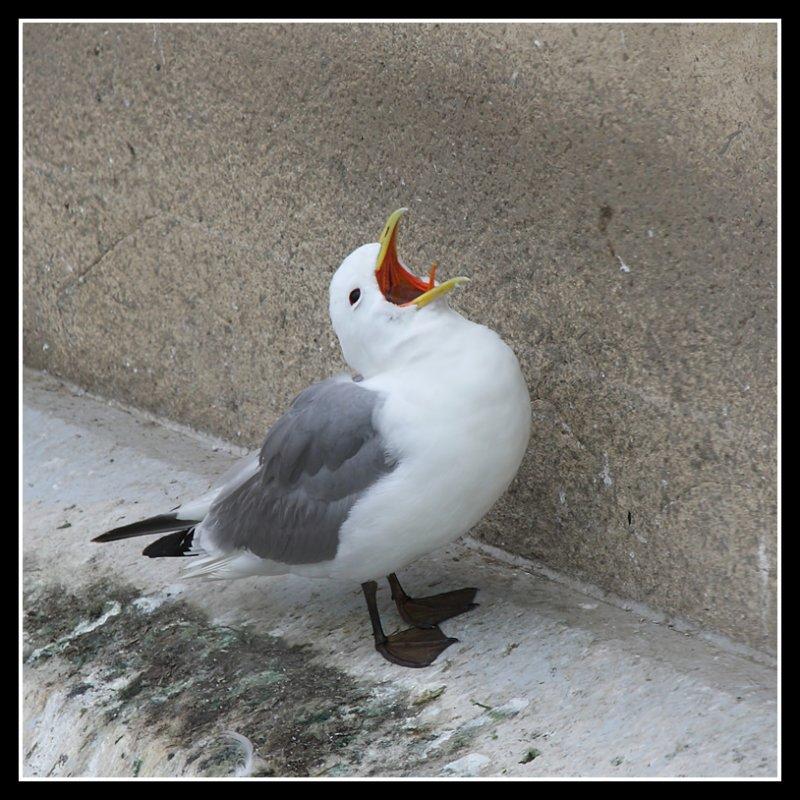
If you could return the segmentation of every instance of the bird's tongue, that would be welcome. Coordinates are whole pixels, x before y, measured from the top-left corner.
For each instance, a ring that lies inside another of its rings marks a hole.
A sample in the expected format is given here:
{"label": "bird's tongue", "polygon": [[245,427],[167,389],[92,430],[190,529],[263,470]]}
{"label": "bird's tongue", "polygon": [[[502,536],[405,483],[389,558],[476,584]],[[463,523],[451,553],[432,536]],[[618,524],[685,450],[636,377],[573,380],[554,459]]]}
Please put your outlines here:
{"label": "bird's tongue", "polygon": [[434,287],[434,281],[436,265],[432,266],[427,279],[421,279],[406,268],[401,262],[397,253],[395,240],[397,228],[393,229],[384,257],[375,275],[380,289],[385,298],[394,304],[401,305],[411,302]]}

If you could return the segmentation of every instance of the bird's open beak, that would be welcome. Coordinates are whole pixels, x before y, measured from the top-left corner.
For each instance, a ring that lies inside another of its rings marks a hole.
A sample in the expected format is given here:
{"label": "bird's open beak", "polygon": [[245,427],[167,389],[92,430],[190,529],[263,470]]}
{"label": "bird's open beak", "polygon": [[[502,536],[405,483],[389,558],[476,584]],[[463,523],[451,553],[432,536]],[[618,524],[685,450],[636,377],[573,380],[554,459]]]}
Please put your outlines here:
{"label": "bird's open beak", "polygon": [[406,268],[400,259],[396,247],[396,238],[398,225],[401,218],[408,209],[402,208],[390,214],[380,238],[380,248],[375,267],[376,277],[380,290],[388,301],[401,306],[414,306],[418,309],[446,294],[459,285],[469,281],[468,277],[456,277],[437,285],[434,279],[436,268],[435,263],[431,268],[427,279],[420,278]]}

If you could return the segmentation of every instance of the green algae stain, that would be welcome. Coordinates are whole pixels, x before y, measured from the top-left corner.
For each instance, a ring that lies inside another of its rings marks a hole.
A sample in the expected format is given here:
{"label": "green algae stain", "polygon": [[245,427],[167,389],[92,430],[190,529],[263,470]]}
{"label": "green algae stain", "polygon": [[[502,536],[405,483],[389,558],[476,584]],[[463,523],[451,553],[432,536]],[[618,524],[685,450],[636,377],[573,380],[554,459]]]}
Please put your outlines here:
{"label": "green algae stain", "polygon": [[418,706],[422,706],[432,702],[440,697],[446,691],[446,686],[443,685],[434,689],[427,690],[420,694],[417,698],[413,700],[413,705]]}
{"label": "green algae stain", "polygon": [[537,749],[533,748],[528,750],[519,763],[521,764],[525,764],[529,763],[541,755],[541,751]]}
{"label": "green algae stain", "polygon": [[[184,752],[188,774],[231,775],[241,759],[237,748],[215,746],[221,730],[232,729],[247,737],[267,765],[262,774],[307,776],[333,762],[335,772],[358,774],[363,755],[376,741],[398,746],[404,757],[385,765],[385,774],[409,774],[419,762],[414,749],[415,736],[400,723],[418,713],[404,691],[388,697],[376,688],[317,662],[307,646],[290,646],[280,638],[211,623],[203,613],[177,598],[146,612],[132,602],[141,594],[134,588],[102,580],[76,591],[57,585],[26,592],[24,632],[31,670],[55,656],[73,666],[67,692],[80,699],[91,696],[99,706],[95,712],[98,726],[115,721],[145,730],[141,735],[165,738],[172,750]],[[111,603],[119,605],[119,613],[103,618]],[[136,775],[142,767],[139,759],[132,766]],[[149,765],[149,774],[158,774],[158,767]]]}

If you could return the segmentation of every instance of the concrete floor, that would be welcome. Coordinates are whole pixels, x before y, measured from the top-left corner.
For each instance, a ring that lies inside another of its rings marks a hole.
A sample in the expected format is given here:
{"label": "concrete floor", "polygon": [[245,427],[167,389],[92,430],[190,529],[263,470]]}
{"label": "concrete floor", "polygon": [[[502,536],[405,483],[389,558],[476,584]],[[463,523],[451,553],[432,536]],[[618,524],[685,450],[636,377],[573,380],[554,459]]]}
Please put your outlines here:
{"label": "concrete floor", "polygon": [[[179,560],[141,558],[142,540],[94,546],[89,539],[109,527],[167,509],[204,488],[233,458],[229,447],[85,396],[49,377],[26,372],[24,396],[24,771],[26,775],[176,776],[181,775],[644,776],[775,776],[777,772],[775,668],[624,610],[459,543],[420,560],[400,577],[419,593],[466,585],[480,586],[480,608],[441,627],[460,640],[427,670],[402,670],[374,653],[359,587],[291,578],[251,579],[229,584],[182,581]],[[399,624],[384,585],[378,595],[388,628]]]}

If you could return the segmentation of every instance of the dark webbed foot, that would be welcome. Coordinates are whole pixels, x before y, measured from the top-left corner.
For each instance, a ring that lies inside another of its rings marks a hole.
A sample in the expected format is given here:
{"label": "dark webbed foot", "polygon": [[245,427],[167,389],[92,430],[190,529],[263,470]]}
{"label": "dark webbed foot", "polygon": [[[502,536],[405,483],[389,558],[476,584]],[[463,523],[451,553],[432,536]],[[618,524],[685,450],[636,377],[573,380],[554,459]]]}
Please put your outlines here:
{"label": "dark webbed foot", "polygon": [[408,623],[417,627],[432,627],[445,620],[474,609],[478,604],[473,602],[478,589],[470,587],[430,596],[418,598],[409,597],[402,588],[395,574],[391,574],[387,578],[391,587],[392,597],[396,604],[401,617]]}
{"label": "dark webbed foot", "polygon": [[459,640],[448,637],[434,624],[423,628],[415,627],[386,636],[381,625],[376,599],[377,584],[372,580],[362,585],[371,620],[376,650],[386,659],[401,666],[419,668],[428,666],[448,647]]}
{"label": "dark webbed foot", "polygon": [[459,640],[447,636],[436,626],[428,628],[410,628],[386,637],[384,642],[376,642],[376,650],[388,660],[401,666],[416,668],[420,668],[428,666],[448,647]]}

